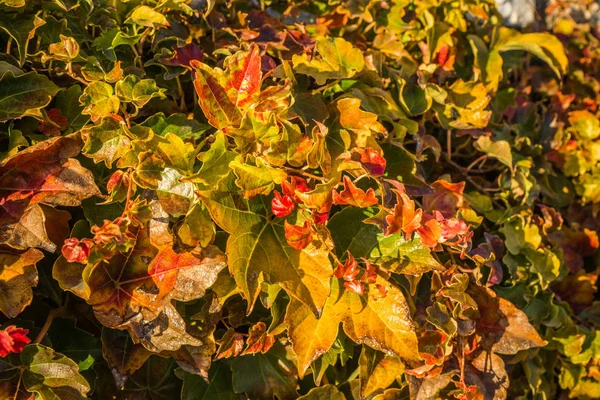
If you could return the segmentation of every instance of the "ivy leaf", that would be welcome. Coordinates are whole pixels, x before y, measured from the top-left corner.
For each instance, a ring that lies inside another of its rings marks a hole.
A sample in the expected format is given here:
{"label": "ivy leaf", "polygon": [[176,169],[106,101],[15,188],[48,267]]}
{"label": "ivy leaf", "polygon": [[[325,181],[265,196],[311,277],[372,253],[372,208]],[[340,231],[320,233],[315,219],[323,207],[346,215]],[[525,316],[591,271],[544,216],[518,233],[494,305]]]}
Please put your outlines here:
{"label": "ivy leaf", "polygon": [[16,74],[12,71],[8,71],[0,77],[0,122],[4,122],[12,119],[16,119],[29,116],[41,118],[42,115],[40,110],[49,104],[52,99],[60,89],[45,76],[32,71],[24,74]]}
{"label": "ivy leaf", "polygon": [[400,375],[404,372],[404,365],[397,357],[387,356],[384,353],[376,351],[367,346],[363,346],[359,359],[360,394],[361,398],[365,398],[378,391],[386,388],[392,384],[396,379]]}
{"label": "ivy leaf", "polygon": [[350,42],[338,37],[339,38],[321,38],[317,40],[316,47],[320,57],[314,57],[309,61],[307,54],[293,56],[292,61],[295,72],[312,76],[316,81],[318,85],[324,85],[328,79],[345,79],[353,77],[355,74],[362,71],[365,65],[364,57],[361,51],[353,46]]}
{"label": "ivy leaf", "polygon": [[347,252],[353,254],[356,258],[367,257],[373,248],[377,245],[378,241],[377,235],[381,231],[378,227],[372,224],[364,223],[365,220],[374,216],[374,210],[370,208],[363,209],[354,207],[346,207],[334,215],[328,222],[327,226],[331,233],[335,244],[335,252],[338,257],[342,257]]}
{"label": "ivy leaf", "polygon": [[[57,137],[41,142],[22,151],[17,154],[2,161],[0,165],[0,196],[7,201],[20,201],[26,198],[28,204],[43,203],[62,206],[75,206],[80,205],[82,200],[92,196],[101,195],[90,171],[82,167],[77,159],[71,158],[78,154],[81,148],[81,140],[77,134],[63,137]],[[38,168],[41,164],[45,168]]]}
{"label": "ivy leaf", "polygon": [[512,150],[509,142],[503,140],[499,140],[493,141],[487,136],[480,136],[475,143],[475,147],[480,151],[485,153],[492,157],[496,158],[498,161],[512,169],[513,167],[513,161]]}
{"label": "ivy leaf", "polygon": [[185,179],[192,182],[200,182],[210,187],[216,185],[222,179],[229,174],[230,170],[229,164],[237,157],[236,153],[227,149],[227,140],[224,133],[218,132],[209,150],[199,155],[198,158],[202,163],[201,170]]}
{"label": "ivy leaf", "polygon": [[418,236],[410,240],[406,240],[403,235],[397,234],[386,237],[379,233],[377,245],[373,246],[369,254],[369,260],[392,272],[410,275],[419,275],[434,270],[444,270],[437,260],[432,256],[430,248],[424,245]]}
{"label": "ivy leaf", "polygon": [[14,318],[18,315],[32,302],[33,296],[32,287],[37,286],[38,280],[38,275],[36,263],[42,259],[44,255],[38,250],[34,249],[30,249],[25,252],[20,254],[0,251],[0,311],[9,318]]}
{"label": "ivy leaf", "polygon": [[22,379],[25,387],[30,393],[34,393],[43,399],[63,398],[76,399],[86,399],[90,388],[88,383],[79,372],[77,364],[70,359],[61,354],[55,352],[51,349],[41,345],[33,344],[25,347],[20,356],[23,365],[27,367],[23,373]]}
{"label": "ivy leaf", "polygon": [[0,29],[4,30],[14,41],[16,45],[19,61],[19,65],[23,66],[26,60],[27,54],[27,49],[29,42],[35,35],[35,33],[38,28],[46,23],[40,16],[41,11],[31,16],[31,13],[23,13],[16,18],[12,14],[12,18],[6,18],[5,14],[0,20]]}
{"label": "ivy leaf", "polygon": [[228,97],[237,108],[241,108],[247,105],[253,101],[260,91],[261,80],[262,76],[261,67],[261,58],[259,52],[259,48],[256,44],[252,44],[249,51],[240,51],[231,56],[226,58],[224,62],[224,78],[222,82]]}
{"label": "ivy leaf", "polygon": [[185,322],[173,305],[172,301],[188,301],[202,297],[206,289],[216,281],[218,272],[226,266],[223,254],[216,248],[197,249],[193,252],[175,253],[169,238],[160,237],[165,233],[157,233],[158,229],[147,228],[159,237],[152,237],[145,229],[138,232],[135,246],[127,255],[119,252],[109,259],[78,266],[69,263],[61,256],[54,265],[53,277],[58,280],[63,289],[71,291],[84,299],[93,307],[96,318],[107,327],[128,330],[136,343],[140,343],[152,351],[175,351],[185,344],[200,346],[202,342],[187,333]]}
{"label": "ivy leaf", "polygon": [[117,82],[115,86],[115,94],[117,95],[121,102],[129,102],[134,104],[137,108],[141,108],[154,98],[165,98],[165,90],[158,87],[153,79],[141,79],[132,74]]}
{"label": "ivy leaf", "polygon": [[469,293],[477,303],[481,318],[477,319],[477,333],[483,336],[482,343],[483,348],[496,353],[513,355],[520,351],[532,348],[545,346],[547,342],[543,340],[529,321],[526,314],[509,301],[499,296],[491,289],[475,286],[469,289]]}
{"label": "ivy leaf", "polygon": [[483,128],[487,126],[493,111],[486,110],[491,98],[484,84],[476,81],[466,82],[462,80],[458,80],[447,89],[448,97],[443,104],[439,104],[434,107],[437,116],[442,126],[446,129],[454,128],[459,129],[466,129]]}
{"label": "ivy leaf", "polygon": [[[370,295],[364,297],[343,289],[337,278],[332,281],[331,292],[320,319],[316,318],[309,308],[295,299],[290,300],[285,319],[288,326],[288,334],[292,344],[292,348],[297,357],[298,370],[301,377],[314,360],[331,348],[338,334],[339,323],[343,324],[344,332],[356,343],[363,343],[377,350],[409,360],[419,360],[416,336],[406,301],[400,290],[379,276],[375,283],[387,289],[387,296],[380,298],[374,298]],[[379,289],[373,284],[368,284],[367,293],[378,293]]]}
{"label": "ivy leaf", "polygon": [[158,28],[171,26],[163,14],[148,6],[144,5],[138,5],[130,14],[126,21],[125,19],[125,24],[135,24],[137,25],[155,29]]}
{"label": "ivy leaf", "polygon": [[113,87],[105,82],[97,81],[93,81],[85,88],[80,98],[80,102],[84,107],[82,113],[91,116],[92,121],[96,121],[101,118],[118,112],[120,105],[120,100],[114,93]]}
{"label": "ivy leaf", "polygon": [[42,249],[52,253],[56,251],[57,247],[61,242],[56,239],[52,233],[52,229],[65,226],[68,233],[68,222],[70,215],[67,211],[61,210],[56,210],[52,208],[37,204],[26,206],[21,202],[8,201],[0,206],[0,243],[7,245],[18,250],[26,250],[33,247]]}
{"label": "ivy leaf", "polygon": [[156,135],[163,136],[169,133],[172,133],[184,140],[191,139],[200,139],[205,132],[210,129],[210,125],[202,124],[194,119],[189,119],[187,115],[179,113],[171,114],[167,117],[162,113],[158,113],[151,116],[142,123],[140,125],[151,129]]}
{"label": "ivy leaf", "polygon": [[120,118],[111,115],[102,119],[99,125],[89,126],[82,130],[82,137],[85,138],[85,144],[82,150],[83,154],[91,158],[97,163],[104,162],[108,168],[112,168],[112,164],[122,157],[129,151],[131,144],[131,139],[124,121]]}
{"label": "ivy leaf", "polygon": [[235,279],[236,283],[248,301],[248,311],[252,310],[260,289],[260,282],[277,283],[291,296],[306,304],[317,316],[320,312],[329,292],[329,278],[333,274],[327,251],[322,244],[318,247],[312,244],[300,251],[289,246],[285,237],[284,228],[280,222],[276,223],[269,221],[266,216],[268,207],[260,198],[248,201],[236,196],[236,190],[231,178],[222,182],[217,190],[203,191],[198,193],[210,212],[213,219],[219,226],[231,235],[227,242],[227,249],[229,268]]}
{"label": "ivy leaf", "polygon": [[144,365],[152,353],[140,344],[134,344],[128,334],[118,330],[103,328],[101,333],[102,349],[102,354],[107,363],[110,368],[118,388],[122,388],[126,380]]}
{"label": "ivy leaf", "polygon": [[336,204],[348,205],[363,208],[372,206],[378,204],[378,201],[372,188],[369,188],[367,191],[357,188],[347,175],[343,177],[344,190],[341,192],[333,191],[333,203]]}
{"label": "ivy leaf", "polygon": [[280,169],[271,167],[267,163],[261,159],[256,159],[256,166],[240,162],[238,159],[233,161],[228,165],[234,172],[237,177],[235,182],[238,187],[243,190],[244,197],[251,198],[257,195],[269,195],[276,185],[280,185],[287,177],[287,173]]}
{"label": "ivy leaf", "polygon": [[274,395],[279,399],[284,400],[297,398],[296,387],[297,372],[293,362],[293,357],[288,348],[276,342],[272,349],[265,354],[258,354],[239,357],[234,358],[231,363],[233,371],[233,390],[237,393],[244,393],[251,398],[273,398]]}

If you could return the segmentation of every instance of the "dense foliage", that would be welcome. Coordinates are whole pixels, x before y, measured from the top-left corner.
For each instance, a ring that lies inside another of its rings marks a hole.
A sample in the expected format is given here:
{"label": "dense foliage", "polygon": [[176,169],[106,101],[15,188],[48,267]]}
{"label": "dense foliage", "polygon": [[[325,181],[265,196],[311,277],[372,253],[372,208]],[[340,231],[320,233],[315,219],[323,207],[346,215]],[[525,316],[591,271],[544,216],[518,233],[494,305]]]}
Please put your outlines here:
{"label": "dense foliage", "polygon": [[597,298],[600,192],[600,29],[562,18],[548,32],[522,32],[503,26],[491,0],[330,0],[326,1],[188,0],[0,0],[0,179],[0,399],[241,399],[421,399],[590,398],[600,395],[600,303]]}

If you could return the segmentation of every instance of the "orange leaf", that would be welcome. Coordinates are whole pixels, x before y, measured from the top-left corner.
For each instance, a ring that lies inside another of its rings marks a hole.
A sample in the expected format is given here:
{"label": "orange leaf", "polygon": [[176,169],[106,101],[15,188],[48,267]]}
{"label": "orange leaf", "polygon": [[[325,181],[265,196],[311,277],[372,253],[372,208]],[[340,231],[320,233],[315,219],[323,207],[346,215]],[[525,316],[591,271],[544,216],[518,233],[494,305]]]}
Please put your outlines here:
{"label": "orange leaf", "polygon": [[393,213],[387,216],[386,219],[388,226],[386,234],[389,235],[402,231],[407,239],[409,238],[411,234],[421,226],[420,224],[422,215],[422,209],[415,210],[415,204],[406,194],[396,191],[397,203],[394,207]]}
{"label": "orange leaf", "polygon": [[288,244],[292,247],[297,250],[301,250],[305,248],[309,245],[312,240],[312,232],[309,221],[304,222],[303,226],[298,226],[290,224],[286,221],[284,222],[285,236]]}
{"label": "orange leaf", "polygon": [[267,334],[267,328],[264,322],[257,322],[251,329],[249,333],[249,337],[247,340],[247,346],[242,355],[255,354],[260,352],[264,354],[272,347],[275,342],[275,336]]}
{"label": "orange leaf", "polygon": [[366,192],[356,187],[352,181],[346,176],[344,178],[344,190],[338,194],[337,191],[333,190],[333,204],[348,205],[362,208],[372,206],[378,204],[378,201],[372,188],[369,188]]}

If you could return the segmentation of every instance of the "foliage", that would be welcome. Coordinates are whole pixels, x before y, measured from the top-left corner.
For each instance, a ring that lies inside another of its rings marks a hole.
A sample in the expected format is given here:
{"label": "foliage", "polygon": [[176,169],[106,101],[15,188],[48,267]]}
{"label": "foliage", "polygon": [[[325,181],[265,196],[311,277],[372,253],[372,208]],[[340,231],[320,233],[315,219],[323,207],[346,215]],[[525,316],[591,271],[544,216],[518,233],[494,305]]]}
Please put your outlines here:
{"label": "foliage", "polygon": [[549,32],[522,32],[503,26],[491,0],[206,1],[0,0],[0,240],[0,397],[16,399],[201,399],[419,399],[592,398],[600,394],[600,304],[597,294],[600,194],[600,29],[563,19]]}

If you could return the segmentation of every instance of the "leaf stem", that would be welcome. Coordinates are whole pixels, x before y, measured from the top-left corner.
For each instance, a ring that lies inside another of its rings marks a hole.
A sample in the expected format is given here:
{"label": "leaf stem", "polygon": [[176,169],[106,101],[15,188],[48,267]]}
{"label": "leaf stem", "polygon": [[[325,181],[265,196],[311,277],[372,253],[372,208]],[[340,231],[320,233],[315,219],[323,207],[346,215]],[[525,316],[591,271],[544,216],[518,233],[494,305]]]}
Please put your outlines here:
{"label": "leaf stem", "polygon": [[337,85],[341,80],[342,79],[337,79],[330,83],[313,90],[313,91],[310,93],[314,95],[324,91]]}
{"label": "leaf stem", "polygon": [[10,54],[11,50],[11,48],[13,40],[12,36],[9,36],[6,47],[6,54]]}

